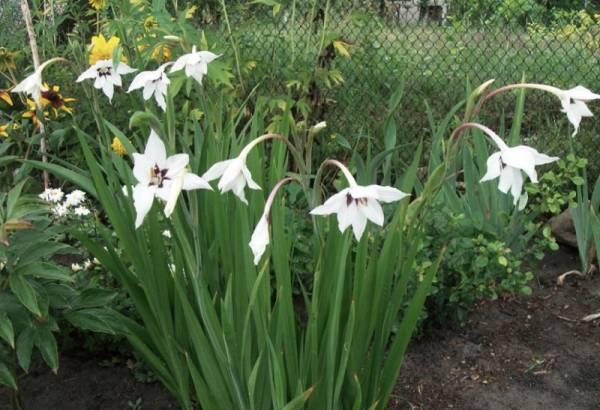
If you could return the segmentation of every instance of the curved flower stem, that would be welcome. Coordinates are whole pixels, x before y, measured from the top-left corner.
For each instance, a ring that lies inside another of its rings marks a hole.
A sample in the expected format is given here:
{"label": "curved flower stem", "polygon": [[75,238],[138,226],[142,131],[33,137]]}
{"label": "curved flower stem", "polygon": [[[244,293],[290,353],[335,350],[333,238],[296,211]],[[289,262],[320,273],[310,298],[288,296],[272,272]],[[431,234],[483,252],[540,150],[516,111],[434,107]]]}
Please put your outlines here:
{"label": "curved flower stem", "polygon": [[479,113],[482,108],[483,104],[495,96],[508,91],[516,89],[533,89],[545,91],[558,96],[562,93],[562,90],[556,87],[541,84],[529,83],[520,83],[516,84],[512,84],[501,87],[489,93],[480,99],[471,116],[471,118],[475,117]]}
{"label": "curved flower stem", "polygon": [[355,179],[350,172],[347,167],[340,162],[336,160],[332,159],[327,159],[322,162],[319,168],[315,177],[313,192],[312,205],[313,207],[317,206],[318,198],[318,192],[321,180],[322,175],[324,168],[328,165],[332,165],[337,167],[344,175],[350,186],[354,186],[358,185]]}
{"label": "curved flower stem", "polygon": [[286,184],[292,182],[296,182],[302,185],[302,181],[300,179],[293,177],[286,177],[277,182],[277,183],[273,188],[270,193],[266,201],[265,206],[263,212],[263,216],[269,221],[269,214],[276,195],[281,187]]}
{"label": "curved flower stem", "polygon": [[490,139],[497,145],[500,150],[503,150],[508,148],[507,144],[491,129],[483,125],[477,123],[471,122],[467,122],[462,124],[453,131],[449,139],[449,143],[445,161],[447,166],[450,164],[457,152],[458,141],[460,137],[463,132],[469,129],[477,129],[481,131]]}
{"label": "curved flower stem", "polygon": [[301,182],[304,187],[308,186],[306,179],[308,178],[306,166],[301,156],[298,151],[292,143],[286,138],[279,134],[269,133],[270,134],[265,134],[258,137],[246,145],[242,150],[239,155],[239,157],[245,158],[254,147],[264,141],[271,139],[278,140],[285,143],[290,152],[294,158],[299,168],[300,172],[304,177],[305,181]]}

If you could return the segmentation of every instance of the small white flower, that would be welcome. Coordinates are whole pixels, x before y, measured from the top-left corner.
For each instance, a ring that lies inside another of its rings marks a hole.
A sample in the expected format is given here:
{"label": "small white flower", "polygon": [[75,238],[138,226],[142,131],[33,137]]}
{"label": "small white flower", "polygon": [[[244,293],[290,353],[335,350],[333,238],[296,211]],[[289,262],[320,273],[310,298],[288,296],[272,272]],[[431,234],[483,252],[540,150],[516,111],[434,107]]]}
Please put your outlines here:
{"label": "small white flower", "polygon": [[88,259],[83,262],[83,270],[85,270],[87,271],[93,268],[93,264],[91,260]]}
{"label": "small white flower", "polygon": [[589,117],[594,116],[585,103],[596,99],[600,99],[600,95],[594,93],[582,86],[577,86],[571,89],[562,91],[558,95],[561,101],[562,108],[561,111],[566,113],[567,117],[574,127],[574,131],[572,136],[576,136],[582,117]]}
{"label": "small white flower", "polygon": [[487,170],[485,175],[481,178],[480,182],[488,181],[499,177],[498,189],[505,194],[509,191],[513,197],[513,202],[516,206],[520,200],[519,208],[524,208],[527,198],[521,198],[524,179],[522,172],[528,176],[532,183],[538,183],[537,173],[534,166],[546,164],[559,160],[559,157],[553,157],[540,153],[533,148],[523,145],[512,147],[508,147],[500,137],[490,129],[477,123],[472,126],[481,130],[493,140],[500,150],[489,157],[487,161]]}
{"label": "small white flower", "polygon": [[71,266],[71,270],[74,272],[77,272],[82,270],[83,269],[81,265],[77,263],[73,263]]}
{"label": "small white flower", "polygon": [[263,213],[252,234],[249,244],[254,256],[254,264],[257,265],[265,251],[266,247],[270,243],[269,232],[269,214],[276,194],[283,185],[293,180],[291,177],[286,177],[280,181],[275,185],[266,201]]}
{"label": "small white flower", "polygon": [[90,211],[87,207],[81,206],[80,206],[74,209],[74,211],[75,215],[80,216],[86,216],[90,215],[91,212]]}
{"label": "small white flower", "polygon": [[162,65],[156,70],[152,71],[145,71],[138,74],[133,80],[127,92],[129,92],[143,87],[143,96],[144,100],[149,100],[153,95],[157,103],[162,109],[164,111],[166,111],[166,102],[165,98],[167,94],[167,89],[170,81],[165,72],[165,68],[172,63],[169,62]]}
{"label": "small white flower", "polygon": [[324,121],[322,121],[311,127],[310,132],[312,134],[318,134],[319,132],[327,127],[327,123]]}
{"label": "small white flower", "polygon": [[249,245],[253,253],[254,257],[254,264],[257,265],[265,251],[266,247],[270,243],[269,232],[269,224],[268,220],[267,215],[263,214],[254,230],[250,240]]}
{"label": "small white flower", "polygon": [[40,100],[41,94],[43,87],[42,73],[45,67],[52,63],[56,61],[63,60],[62,58],[52,58],[42,64],[31,74],[14,87],[11,91],[15,93],[21,92],[30,95],[35,102],[39,102]]}
{"label": "small white flower", "polygon": [[355,238],[359,241],[364,232],[366,225],[368,219],[380,226],[383,226],[384,220],[384,215],[383,210],[379,202],[389,203],[401,200],[410,195],[392,187],[375,185],[361,186],[357,184],[347,168],[337,161],[332,160],[328,160],[328,162],[338,166],[344,174],[350,186],[331,196],[324,204],[313,209],[310,213],[313,215],[324,215],[337,214],[338,226],[342,233],[351,225]]}
{"label": "small white flower", "polygon": [[43,200],[49,202],[56,203],[61,201],[64,195],[63,191],[59,188],[46,188],[42,193],[37,196]]}
{"label": "small white flower", "polygon": [[133,189],[133,199],[136,212],[135,228],[138,228],[151,208],[155,197],[167,202],[168,207],[164,207],[166,216],[170,216],[178,197],[180,190],[212,189],[206,181],[197,175],[186,171],[189,160],[188,154],[177,154],[167,158],[165,145],[155,132],[152,130],[143,154],[133,153],[134,164],[133,173],[138,183]]}
{"label": "small white flower", "polygon": [[96,265],[100,265],[100,262],[95,256],[92,261],[94,265],[95,264]]}
{"label": "small white flower", "polygon": [[193,77],[201,86],[202,82],[203,76],[207,74],[208,64],[220,56],[208,51],[196,51],[196,46],[193,46],[192,52],[184,55],[178,58],[173,65],[170,70],[171,73],[185,68],[185,73],[187,77]]}
{"label": "small white flower", "polygon": [[56,204],[52,209],[53,214],[57,217],[63,217],[67,215],[69,211],[67,207],[65,205],[61,204]]}
{"label": "small white flower", "polygon": [[0,271],[2,271],[6,265],[6,259],[0,258]]}
{"label": "small white flower", "polygon": [[117,67],[114,70],[112,60],[105,59],[107,60],[99,60],[79,76],[76,81],[80,82],[87,79],[94,79],[94,88],[101,89],[111,102],[114,92],[114,86],[122,87],[121,75],[132,73],[138,70],[129,67],[126,63],[119,62]]}
{"label": "small white flower", "polygon": [[172,238],[172,234],[171,234],[170,230],[164,230],[162,233],[162,234],[164,237],[169,239]]}
{"label": "small white flower", "polygon": [[75,190],[68,194],[67,193],[64,204],[66,207],[76,206],[82,203],[85,199],[86,193],[80,190]]}
{"label": "small white flower", "polygon": [[247,157],[253,147],[266,139],[275,138],[275,134],[267,134],[255,139],[245,146],[236,158],[218,162],[212,165],[202,176],[207,182],[219,178],[218,187],[221,193],[232,191],[243,203],[248,204],[244,191],[247,184],[250,189],[257,190],[261,190],[261,188],[252,178],[252,176],[246,164]]}

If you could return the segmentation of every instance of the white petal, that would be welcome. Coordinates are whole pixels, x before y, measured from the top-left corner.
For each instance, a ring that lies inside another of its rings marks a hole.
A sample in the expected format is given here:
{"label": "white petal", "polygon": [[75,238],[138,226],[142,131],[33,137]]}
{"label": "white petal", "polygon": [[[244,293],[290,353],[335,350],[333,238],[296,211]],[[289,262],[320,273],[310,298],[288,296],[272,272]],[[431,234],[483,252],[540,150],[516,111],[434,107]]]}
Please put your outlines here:
{"label": "white petal", "polygon": [[529,193],[525,192],[520,196],[518,203],[518,210],[520,211],[524,210],[527,204],[528,200],[528,194]]}
{"label": "white petal", "polygon": [[338,227],[341,232],[344,232],[352,223],[355,218],[360,217],[364,217],[359,213],[356,205],[354,201],[352,201],[348,204],[343,206],[339,209],[337,213]]}
{"label": "white petal", "polygon": [[109,82],[110,81],[115,85],[119,87],[123,86],[122,85],[122,80],[120,74],[116,73],[117,72],[112,72],[109,78]]}
{"label": "white petal", "polygon": [[513,204],[516,205],[519,200],[521,196],[524,179],[520,171],[515,169],[512,169],[513,175],[511,187],[511,194],[513,197]]}
{"label": "white petal", "polygon": [[149,83],[145,85],[143,91],[143,99],[146,100],[150,99],[154,93],[156,89],[156,87],[155,83]]}
{"label": "white petal", "polygon": [[163,165],[166,161],[166,149],[164,143],[154,130],[151,131],[149,138],[146,145],[144,155],[154,162],[154,164]]}
{"label": "white petal", "polygon": [[522,170],[528,175],[532,182],[537,182],[537,174],[535,170],[535,158],[530,147],[522,146],[515,146],[517,147],[512,147],[502,152],[501,157],[502,161],[507,165]]}
{"label": "white petal", "polygon": [[159,91],[154,93],[154,96],[158,106],[164,111],[166,111],[166,103],[164,95],[162,92]]}
{"label": "white petal", "polygon": [[[499,182],[498,187],[500,191],[506,194],[510,188],[513,183],[514,174],[513,172],[514,168],[507,166],[505,166],[502,170],[500,174]],[[519,172],[521,171],[516,170]]]}
{"label": "white petal", "polygon": [[267,217],[263,215],[260,219],[252,234],[249,244],[254,256],[254,264],[257,265],[265,251],[266,247],[269,243],[269,237],[268,222]]}
{"label": "white petal", "polygon": [[108,97],[109,101],[109,103],[112,99],[114,92],[114,88],[113,84],[109,81],[105,81],[102,87],[102,90],[104,94]]}
{"label": "white petal", "polygon": [[565,93],[568,97],[576,100],[587,101],[598,99],[600,98],[600,95],[594,93],[588,89],[580,85],[568,90],[567,89]]}
{"label": "white petal", "polygon": [[245,167],[244,161],[239,158],[235,158],[229,165],[225,170],[220,180],[219,181],[218,186],[222,193],[232,189],[233,186],[238,184],[240,179],[245,187],[246,182],[242,172],[243,167]]}
{"label": "white petal", "polygon": [[175,207],[180,194],[183,187],[184,179],[186,173],[186,169],[182,169],[178,173],[173,180],[172,184],[170,184],[170,188],[168,198],[165,207],[164,212],[166,217],[170,217]]}
{"label": "white petal", "polygon": [[371,185],[367,187],[373,187],[376,189],[377,193],[376,199],[382,202],[387,203],[398,201],[411,195],[393,187],[387,186]]}
{"label": "white petal", "polygon": [[215,179],[219,178],[223,175],[225,171],[234,160],[230,158],[230,160],[221,161],[214,164],[201,176],[207,181],[211,181]]}
{"label": "white petal", "polygon": [[120,75],[132,73],[138,70],[129,66],[125,63],[121,62],[119,62],[117,67],[116,69],[116,73]]}
{"label": "white petal", "polygon": [[324,204],[316,207],[312,210],[310,212],[311,215],[327,215],[340,212],[343,208],[341,207],[346,207],[347,196],[349,192],[348,188],[343,190],[327,199]]}
{"label": "white petal", "polygon": [[183,190],[188,190],[203,189],[212,190],[212,188],[207,181],[195,174],[191,173],[186,173],[184,178],[183,185]]}
{"label": "white petal", "polygon": [[232,190],[235,195],[245,204],[248,205],[248,202],[245,196],[244,187],[245,189],[245,181],[243,178],[239,178],[235,180],[234,179],[234,184],[228,189],[221,192],[225,192],[228,190]]}
{"label": "white petal", "polygon": [[261,188],[252,178],[252,176],[248,168],[244,165],[242,168],[242,173],[244,177],[249,188],[255,190],[261,190]]}
{"label": "white petal", "polygon": [[182,55],[184,56],[179,57],[173,64],[170,70],[171,73],[178,71],[185,67],[187,59],[187,55]]}
{"label": "white petal", "polygon": [[154,167],[155,163],[152,159],[147,156],[137,153],[133,153],[134,164],[133,171],[134,176],[139,183],[147,185],[150,181],[150,170]]}
{"label": "white petal", "polygon": [[205,63],[209,63],[216,59],[217,58],[221,56],[208,51],[200,51],[195,54],[200,57],[200,61],[202,61]]}
{"label": "white petal", "polygon": [[136,210],[136,218],[135,225],[136,229],[141,225],[145,217],[150,210],[152,206],[153,201],[155,192],[155,188],[152,186],[146,186],[141,184],[137,184],[133,190],[133,194],[134,206]]}
{"label": "white petal", "polygon": [[500,175],[502,168],[501,155],[500,151],[491,155],[488,159],[486,164],[487,168],[486,174],[481,178],[480,182],[485,182],[496,178]]}
{"label": "white petal", "polygon": [[148,83],[160,77],[160,72],[158,73],[155,71],[144,71],[135,76],[128,90],[128,92],[144,87]]}
{"label": "white petal", "polygon": [[362,213],[358,211],[358,207],[356,205],[356,212],[350,215],[354,236],[358,242],[361,238],[365,230],[367,219]]}
{"label": "white petal", "polygon": [[98,70],[96,70],[96,67],[92,66],[79,75],[75,81],[79,83],[80,82],[84,80],[90,80],[98,75]]}
{"label": "white petal", "polygon": [[[23,80],[12,89],[12,92],[16,92],[31,93],[32,89],[36,88],[36,84],[41,83],[41,78],[35,72],[30,75]],[[39,82],[38,80],[39,77]]]}
{"label": "white petal", "polygon": [[384,220],[384,215],[382,207],[376,199],[368,198],[366,204],[359,203],[358,208],[361,213],[368,219],[380,226],[383,226]]}
{"label": "white petal", "polygon": [[189,162],[189,158],[188,154],[176,154],[167,158],[164,164],[159,163],[159,167],[162,169],[168,169],[166,176],[170,178],[174,178],[177,175],[187,166]]}

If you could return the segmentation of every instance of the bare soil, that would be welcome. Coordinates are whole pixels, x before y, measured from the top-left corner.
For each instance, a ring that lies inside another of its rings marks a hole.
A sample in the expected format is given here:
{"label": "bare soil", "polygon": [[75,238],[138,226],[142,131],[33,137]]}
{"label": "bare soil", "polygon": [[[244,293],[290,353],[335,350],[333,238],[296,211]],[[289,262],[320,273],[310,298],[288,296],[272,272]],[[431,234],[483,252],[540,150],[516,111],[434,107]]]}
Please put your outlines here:
{"label": "bare soil", "polygon": [[[581,318],[600,309],[600,274],[588,280],[570,277],[563,286],[556,286],[556,276],[579,265],[574,251],[562,250],[547,256],[537,270],[537,279],[532,285],[534,291],[531,297],[514,297],[478,304],[464,328],[448,327],[429,330],[411,345],[389,408],[395,409],[530,410],[600,410],[600,320],[584,323]],[[108,363],[102,358],[82,354],[62,353],[59,374],[54,375],[41,365],[20,380],[24,410],[64,410],[177,409],[176,401],[158,383],[140,383],[125,365]],[[0,393],[0,410],[10,409],[7,393]],[[132,404],[141,399],[141,407],[137,408]]]}

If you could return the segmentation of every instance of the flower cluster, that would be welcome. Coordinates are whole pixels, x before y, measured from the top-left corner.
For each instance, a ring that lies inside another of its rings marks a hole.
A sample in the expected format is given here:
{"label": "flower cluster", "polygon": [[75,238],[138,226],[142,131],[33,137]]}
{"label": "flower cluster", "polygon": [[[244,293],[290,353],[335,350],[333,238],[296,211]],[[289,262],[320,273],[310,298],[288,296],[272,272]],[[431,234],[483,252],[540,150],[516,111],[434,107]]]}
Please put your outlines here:
{"label": "flower cluster", "polygon": [[53,214],[58,218],[62,218],[70,215],[78,217],[82,217],[89,216],[91,213],[90,209],[85,205],[86,197],[85,191],[75,190],[66,195],[64,193],[61,188],[48,188],[39,195],[40,198],[52,205],[51,209]]}

